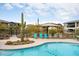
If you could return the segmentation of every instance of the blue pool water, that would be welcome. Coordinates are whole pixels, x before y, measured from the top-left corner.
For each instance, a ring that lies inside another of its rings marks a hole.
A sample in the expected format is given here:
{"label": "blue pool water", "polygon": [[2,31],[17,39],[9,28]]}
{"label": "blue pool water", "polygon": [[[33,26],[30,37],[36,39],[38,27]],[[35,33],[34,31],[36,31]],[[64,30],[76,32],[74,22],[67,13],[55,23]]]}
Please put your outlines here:
{"label": "blue pool water", "polygon": [[0,50],[0,56],[79,56],[79,44],[69,43],[64,43],[60,42],[56,43],[57,42],[53,43],[46,43],[42,45],[35,47],[22,49],[16,50]]}

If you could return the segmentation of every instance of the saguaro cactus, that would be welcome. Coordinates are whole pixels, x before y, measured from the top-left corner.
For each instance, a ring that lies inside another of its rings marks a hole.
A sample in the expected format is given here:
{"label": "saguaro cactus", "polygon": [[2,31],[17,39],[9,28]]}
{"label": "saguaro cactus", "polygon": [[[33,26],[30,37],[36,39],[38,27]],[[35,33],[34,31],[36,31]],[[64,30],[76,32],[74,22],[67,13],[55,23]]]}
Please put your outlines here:
{"label": "saguaro cactus", "polygon": [[26,22],[24,22],[24,16],[22,12],[21,15],[21,41],[24,41],[24,38],[25,34],[24,36],[25,32],[24,34],[25,30]]}

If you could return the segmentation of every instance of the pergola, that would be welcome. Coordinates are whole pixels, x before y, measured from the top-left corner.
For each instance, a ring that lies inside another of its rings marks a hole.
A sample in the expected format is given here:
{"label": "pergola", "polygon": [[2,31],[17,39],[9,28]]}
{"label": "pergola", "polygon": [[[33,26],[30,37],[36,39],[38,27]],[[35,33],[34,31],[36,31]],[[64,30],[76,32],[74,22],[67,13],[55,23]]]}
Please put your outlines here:
{"label": "pergola", "polygon": [[45,30],[48,35],[49,32],[48,31],[49,27],[56,27],[56,28],[60,26],[61,26],[61,24],[50,23],[46,23],[39,25],[43,28],[45,28],[44,32]]}

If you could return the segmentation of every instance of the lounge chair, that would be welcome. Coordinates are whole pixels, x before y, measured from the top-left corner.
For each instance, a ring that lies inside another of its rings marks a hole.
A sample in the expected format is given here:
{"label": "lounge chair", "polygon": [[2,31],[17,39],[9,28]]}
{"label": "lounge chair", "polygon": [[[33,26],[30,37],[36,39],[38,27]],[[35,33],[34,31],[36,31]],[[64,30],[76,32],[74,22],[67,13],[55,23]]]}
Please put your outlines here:
{"label": "lounge chair", "polygon": [[44,34],[44,38],[48,38],[48,34]]}
{"label": "lounge chair", "polygon": [[33,37],[36,39],[37,37],[37,33],[34,33]]}
{"label": "lounge chair", "polygon": [[39,35],[40,38],[43,38],[43,34],[41,32]]}

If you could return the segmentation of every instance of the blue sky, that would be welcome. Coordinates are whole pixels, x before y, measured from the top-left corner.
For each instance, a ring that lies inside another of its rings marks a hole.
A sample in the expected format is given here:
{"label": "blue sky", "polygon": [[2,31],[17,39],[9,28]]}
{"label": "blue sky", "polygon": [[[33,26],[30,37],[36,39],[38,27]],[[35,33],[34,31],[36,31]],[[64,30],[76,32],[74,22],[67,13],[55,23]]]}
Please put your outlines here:
{"label": "blue sky", "polygon": [[10,21],[16,22],[20,22],[21,18],[20,20],[21,16],[20,18],[21,14],[22,11],[24,14],[24,18],[27,24],[36,24],[37,22],[38,17],[39,19],[41,24],[42,23],[49,23],[47,22],[52,23],[62,23],[73,20],[78,20],[79,18],[79,4],[77,3],[22,3],[18,4],[14,3],[10,4],[12,3],[6,3],[8,4],[4,3],[2,4],[0,4],[0,19]]}

